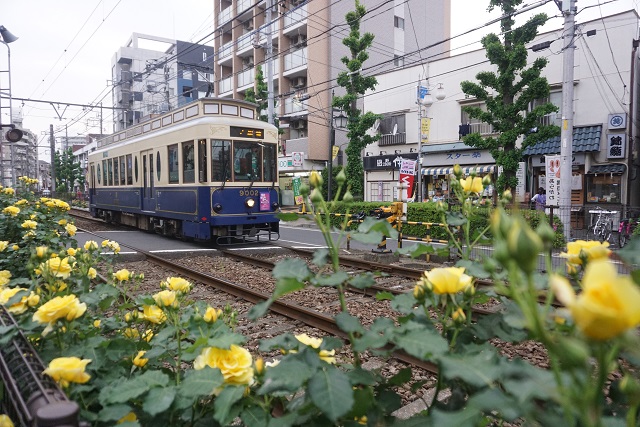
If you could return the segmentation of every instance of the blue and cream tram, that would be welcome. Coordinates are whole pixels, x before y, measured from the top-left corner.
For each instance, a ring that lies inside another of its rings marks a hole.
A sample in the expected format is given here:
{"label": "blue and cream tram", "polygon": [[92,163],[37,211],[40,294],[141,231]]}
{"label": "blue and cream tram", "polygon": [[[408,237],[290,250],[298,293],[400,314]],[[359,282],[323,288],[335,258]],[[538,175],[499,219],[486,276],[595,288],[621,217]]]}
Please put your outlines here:
{"label": "blue and cream tram", "polygon": [[279,238],[278,201],[277,144],[278,132],[275,126],[255,119],[255,105],[244,101],[229,99],[204,98],[100,140],[97,149],[89,155],[90,211],[94,217],[172,236],[228,244],[236,239],[275,240]]}

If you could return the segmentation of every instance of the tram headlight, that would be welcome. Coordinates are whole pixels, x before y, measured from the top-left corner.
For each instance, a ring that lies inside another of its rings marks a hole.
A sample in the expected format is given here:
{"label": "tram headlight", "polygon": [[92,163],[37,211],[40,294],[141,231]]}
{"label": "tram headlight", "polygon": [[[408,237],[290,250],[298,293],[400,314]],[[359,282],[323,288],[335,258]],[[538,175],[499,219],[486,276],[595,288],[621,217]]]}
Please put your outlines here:
{"label": "tram headlight", "polygon": [[255,200],[252,198],[249,198],[245,199],[245,204],[247,208],[253,208],[255,205]]}
{"label": "tram headlight", "polygon": [[213,207],[214,212],[218,213],[221,212],[222,208],[222,205],[220,203],[216,203]]}

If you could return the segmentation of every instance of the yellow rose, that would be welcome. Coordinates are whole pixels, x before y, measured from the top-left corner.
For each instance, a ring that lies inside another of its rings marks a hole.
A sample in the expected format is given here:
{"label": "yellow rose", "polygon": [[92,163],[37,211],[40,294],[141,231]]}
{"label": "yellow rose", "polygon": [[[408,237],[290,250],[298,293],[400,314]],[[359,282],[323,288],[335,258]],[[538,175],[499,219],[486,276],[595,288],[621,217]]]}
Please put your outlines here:
{"label": "yellow rose", "polygon": [[0,416],[0,427],[14,427],[14,425],[11,419],[7,415],[3,414],[1,415]]}
{"label": "yellow rose", "polygon": [[15,251],[19,250],[19,246],[15,244],[12,246],[13,251],[14,250]]}
{"label": "yellow rose", "polygon": [[36,249],[36,255],[38,258],[42,258],[46,257],[48,251],[48,247],[46,246],[38,246]]}
{"label": "yellow rose", "polygon": [[123,335],[127,338],[132,339],[136,339],[140,338],[140,334],[138,330],[137,329],[129,328],[125,328],[124,332],[123,330]]}
{"label": "yellow rose", "polygon": [[114,278],[121,282],[130,280],[131,274],[127,269],[122,269],[114,273]]}
{"label": "yellow rose", "polygon": [[77,252],[77,249],[73,248],[68,248],[66,252],[68,256],[75,257]]}
{"label": "yellow rose", "polygon": [[463,190],[463,191],[471,193],[480,193],[483,191],[482,178],[478,177],[468,177],[459,180],[460,184]]}
{"label": "yellow rose", "polygon": [[466,315],[462,309],[463,308],[458,308],[452,315],[452,320],[453,318],[454,322],[464,323],[466,320]]}
{"label": "yellow rose", "polygon": [[167,287],[171,290],[176,291],[182,293],[188,293],[191,287],[191,283],[186,280],[182,278],[176,277],[167,278],[166,282],[163,282],[163,285]]}
{"label": "yellow rose", "polygon": [[99,328],[101,324],[101,320],[100,319],[96,319],[95,321],[94,319],[93,325],[95,328]]}
{"label": "yellow rose", "polygon": [[147,329],[142,335],[142,340],[143,338],[146,342],[150,342],[154,335],[153,331],[151,329]]}
{"label": "yellow rose", "polygon": [[599,259],[604,259],[608,258],[611,252],[609,248],[609,242],[600,243],[599,241],[590,241],[578,240],[576,241],[567,243],[567,251],[560,254],[561,257],[567,258],[567,262],[575,266],[579,265],[583,265],[583,261],[593,261]]}
{"label": "yellow rose", "polygon": [[[304,344],[313,348],[318,349],[321,345],[323,340],[319,338],[310,337],[306,334],[301,334],[295,336],[297,340]],[[336,364],[335,354],[335,350],[327,351],[329,350],[320,350],[319,355],[321,359],[328,363],[332,364]]]}
{"label": "yellow rose", "polygon": [[582,281],[582,292],[577,296],[568,281],[563,277],[553,274],[550,279],[550,285],[559,301],[568,307],[576,325],[587,336],[596,340],[605,340],[615,337],[628,329],[636,327],[640,322],[640,291],[629,276],[619,276],[615,266],[606,260],[599,259],[592,262],[587,265]]}
{"label": "yellow rose", "polygon": [[73,320],[83,315],[87,307],[85,303],[81,303],[75,295],[67,295],[65,296],[55,297],[38,308],[36,312],[33,316],[33,320],[40,323],[52,323],[59,319],[65,318],[69,321]]}
{"label": "yellow rose", "polygon": [[[24,291],[25,293],[28,289],[20,288],[8,288],[0,291],[0,305],[4,305],[19,292]],[[19,301],[12,304],[7,310],[8,311],[13,314],[20,314],[26,311],[28,304],[28,296],[23,296]],[[35,296],[32,292],[30,296]]]}
{"label": "yellow rose", "polygon": [[67,220],[65,219],[60,219],[58,222],[58,224],[62,226],[66,226],[67,224]]}
{"label": "yellow rose", "polygon": [[53,359],[43,373],[47,374],[56,381],[64,385],[65,385],[71,382],[80,384],[88,382],[91,376],[85,372],[86,365],[92,361],[89,359],[80,359],[76,357],[61,357],[59,358]]}
{"label": "yellow rose", "polygon": [[143,318],[148,321],[152,323],[159,324],[163,323],[166,319],[166,316],[160,307],[153,305],[143,305]]}
{"label": "yellow rose", "polygon": [[125,321],[129,323],[130,322],[138,318],[139,316],[139,312],[137,311],[133,311],[125,313],[124,318]]}
{"label": "yellow rose", "polygon": [[4,286],[10,282],[11,274],[11,272],[7,270],[4,270],[0,271],[0,288]]}
{"label": "yellow rose", "polygon": [[229,350],[212,347],[209,347],[202,350],[200,355],[194,360],[194,369],[199,370],[207,366],[220,369],[223,375],[225,383],[236,385],[243,385],[250,384],[253,378],[254,371],[253,370],[252,356],[246,349],[232,344]]}
{"label": "yellow rose", "polygon": [[85,250],[89,251],[98,249],[98,243],[92,240],[88,240],[90,241],[85,242],[84,247]]}
{"label": "yellow rose", "polygon": [[0,252],[4,251],[7,247],[8,247],[9,243],[8,241],[0,241]]}
{"label": "yellow rose", "polygon": [[434,268],[429,272],[425,272],[426,279],[433,287],[433,292],[436,294],[452,294],[463,291],[471,285],[472,278],[464,273],[465,268],[461,267],[449,267],[447,268]]}
{"label": "yellow rose", "polygon": [[67,232],[69,236],[73,236],[76,234],[77,228],[75,225],[71,224],[67,224],[65,227],[65,229]]}
{"label": "yellow rose", "polygon": [[149,359],[144,358],[142,357],[147,352],[145,351],[139,351],[135,357],[133,359],[133,364],[138,367],[142,368],[146,365]]}
{"label": "yellow rose", "polygon": [[95,279],[97,276],[97,272],[95,268],[91,267],[88,270],[87,274],[88,278],[93,279]]}
{"label": "yellow rose", "polygon": [[121,424],[125,422],[133,422],[137,421],[137,418],[135,414],[136,413],[130,412],[128,414],[123,417],[119,420],[118,420],[117,424]]}
{"label": "yellow rose", "polygon": [[54,283],[50,285],[49,283],[45,285],[48,290],[52,292],[61,292],[67,289],[67,284],[64,282],[59,280]]}
{"label": "yellow rose", "polygon": [[5,188],[4,187],[3,192],[8,195],[13,195],[15,194],[15,190],[12,188]]}
{"label": "yellow rose", "polygon": [[13,206],[9,206],[3,209],[3,213],[7,214],[13,217],[17,216],[20,211],[21,210],[17,207]]}
{"label": "yellow rose", "polygon": [[22,223],[21,227],[27,229],[34,229],[36,228],[38,223],[35,221],[29,220],[27,220]]}
{"label": "yellow rose", "polygon": [[169,290],[163,290],[153,295],[154,300],[159,307],[177,307],[178,305],[177,297],[176,292]]}
{"label": "yellow rose", "polygon": [[212,323],[216,322],[218,318],[222,315],[222,311],[219,309],[214,309],[213,307],[209,306],[208,306],[203,317],[204,321],[208,323]]}
{"label": "yellow rose", "polygon": [[68,278],[70,276],[72,268],[69,264],[68,258],[61,259],[61,258],[56,257],[50,259],[44,263],[40,265],[40,270],[47,271],[54,276],[64,279]]}

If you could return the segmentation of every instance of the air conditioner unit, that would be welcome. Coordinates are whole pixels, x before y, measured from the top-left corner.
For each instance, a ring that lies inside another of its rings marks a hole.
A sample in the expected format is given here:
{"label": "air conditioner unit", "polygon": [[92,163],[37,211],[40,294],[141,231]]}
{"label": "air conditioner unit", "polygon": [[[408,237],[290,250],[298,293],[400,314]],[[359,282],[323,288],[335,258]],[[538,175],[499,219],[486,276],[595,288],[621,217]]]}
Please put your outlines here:
{"label": "air conditioner unit", "polygon": [[300,34],[298,35],[293,37],[292,40],[292,44],[295,46],[300,46],[306,43],[307,39],[306,35]]}
{"label": "air conditioner unit", "polygon": [[302,120],[297,120],[299,121],[294,121],[291,126],[292,128],[297,130],[306,129],[307,124],[306,121]]}
{"label": "air conditioner unit", "polygon": [[253,22],[249,20],[250,21],[246,21],[243,25],[244,25],[244,29],[248,31],[252,31],[254,29]]}
{"label": "air conditioner unit", "polygon": [[302,88],[306,86],[307,82],[306,78],[304,77],[298,77],[293,80],[293,87],[296,88]]}

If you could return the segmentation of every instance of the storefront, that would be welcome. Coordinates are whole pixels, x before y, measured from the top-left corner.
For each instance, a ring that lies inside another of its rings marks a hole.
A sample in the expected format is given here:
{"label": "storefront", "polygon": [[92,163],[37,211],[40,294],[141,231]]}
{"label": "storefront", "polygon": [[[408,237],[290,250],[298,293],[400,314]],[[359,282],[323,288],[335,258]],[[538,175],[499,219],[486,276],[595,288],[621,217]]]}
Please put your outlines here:
{"label": "storefront", "polygon": [[388,202],[398,200],[398,191],[399,171],[401,163],[403,159],[417,160],[417,153],[397,153],[392,155],[383,154],[378,156],[372,156],[368,155],[363,158],[363,162],[365,183],[365,201]]}
{"label": "storefront", "polygon": [[279,186],[280,188],[280,202],[281,206],[295,206],[293,179],[298,177],[301,178],[301,182],[308,185],[309,176],[312,170],[320,171],[325,168],[325,162],[315,162],[304,159],[304,153],[293,153],[288,156],[278,157]]}

